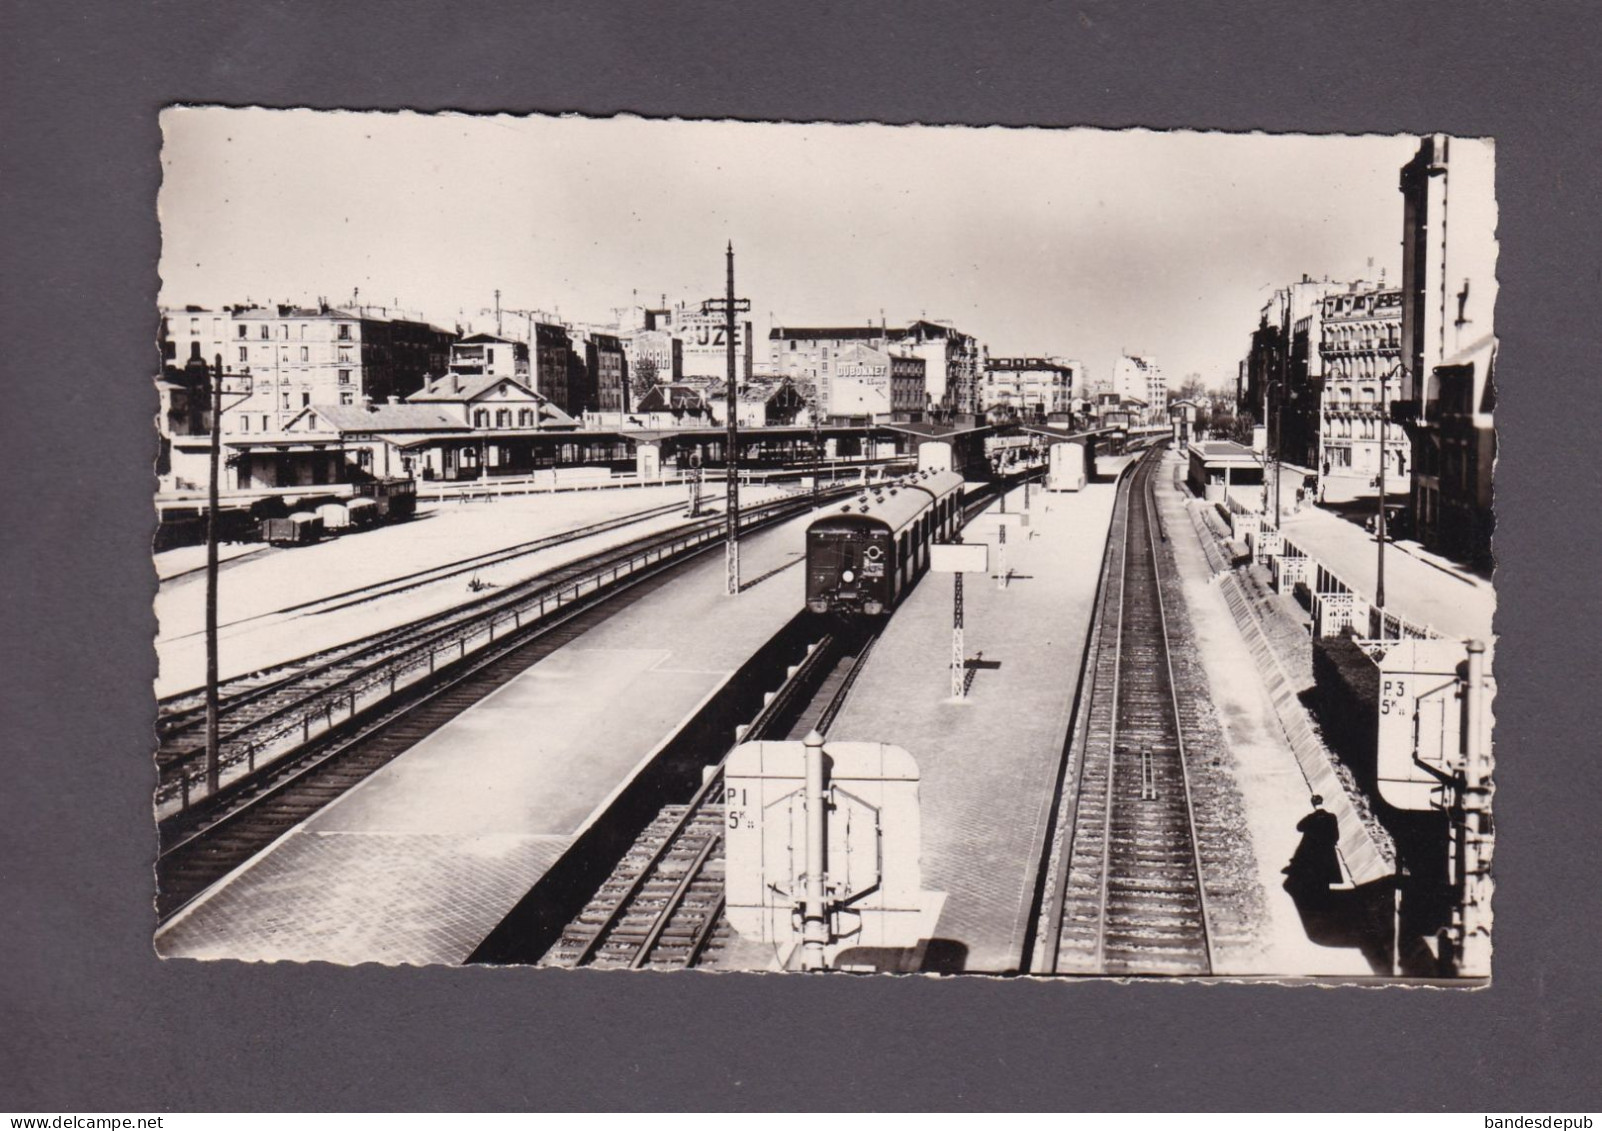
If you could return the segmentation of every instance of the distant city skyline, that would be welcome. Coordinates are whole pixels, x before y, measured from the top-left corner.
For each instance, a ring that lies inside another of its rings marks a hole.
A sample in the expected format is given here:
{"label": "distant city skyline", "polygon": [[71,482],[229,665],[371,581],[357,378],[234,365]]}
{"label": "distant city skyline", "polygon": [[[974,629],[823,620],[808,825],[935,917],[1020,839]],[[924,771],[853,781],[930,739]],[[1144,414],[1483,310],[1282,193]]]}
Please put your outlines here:
{"label": "distant city skyline", "polygon": [[1177,132],[821,125],[188,108],[164,111],[162,304],[350,300],[417,311],[441,325],[492,329],[496,288],[505,309],[559,311],[564,319],[607,323],[618,306],[699,300],[722,292],[724,243],[734,240],[740,294],[752,300],[759,363],[770,326],[948,319],[1001,356],[1065,356],[1083,361],[1092,380],[1106,380],[1124,352],[1156,358],[1173,389],[1195,372],[1212,388],[1231,383],[1260,309],[1275,288],[1305,275],[1343,280],[1399,277],[1402,210],[1397,174],[1418,144],[1412,136],[1329,137]]}

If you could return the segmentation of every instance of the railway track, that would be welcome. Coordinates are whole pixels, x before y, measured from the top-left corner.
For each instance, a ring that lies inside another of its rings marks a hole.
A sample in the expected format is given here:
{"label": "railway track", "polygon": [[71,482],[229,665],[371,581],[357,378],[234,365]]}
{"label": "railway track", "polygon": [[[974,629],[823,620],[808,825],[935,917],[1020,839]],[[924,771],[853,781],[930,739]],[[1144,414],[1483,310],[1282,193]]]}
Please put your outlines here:
{"label": "railway track", "polygon": [[[229,682],[220,714],[221,764],[232,776],[256,774],[262,764],[278,761],[378,709],[409,684],[429,685],[440,667],[467,661],[470,651],[490,650],[500,637],[517,636],[570,601],[592,596],[624,577],[705,548],[722,528],[722,518],[715,516],[587,556],[524,581],[469,600],[446,611]],[[158,722],[158,805],[188,809],[188,789],[204,752],[203,715],[186,701],[174,703],[165,722]],[[751,508],[746,530],[807,510],[809,499],[797,497]]]}
{"label": "railway track", "polygon": [[[226,622],[218,626],[224,629],[292,614],[326,613],[365,603],[497,565],[553,547],[661,517],[684,509],[683,502],[675,502],[530,540],[436,566]],[[161,716],[177,721],[204,710],[204,688],[199,688],[163,698],[160,702]],[[203,629],[165,638],[173,641],[203,636]],[[247,675],[236,681],[247,686],[252,677]],[[234,681],[225,681],[224,690]]]}
{"label": "railway track", "polygon": [[[271,618],[326,613],[391,596],[526,556],[577,539],[591,537],[683,509],[683,504],[675,503],[536,539],[461,560],[234,621],[220,626],[224,629]],[[265,698],[302,677],[360,654],[366,649],[404,634],[425,621],[402,626],[222,681],[219,686],[219,697],[224,719]],[[164,746],[193,745],[204,723],[205,696],[203,687],[162,698],[158,703],[157,735]],[[171,638],[175,640],[199,635],[198,631]]]}
{"label": "railway track", "polygon": [[[312,679],[338,666],[410,640],[420,639],[430,628],[443,627],[443,618],[434,615],[222,681],[218,689],[224,722],[297,681]],[[681,503],[531,541],[453,563],[262,614],[228,623],[224,628],[270,617],[322,613],[382,598],[466,574],[577,539],[590,537],[683,508]],[[158,734],[164,747],[192,743],[204,724],[204,689],[197,689],[161,699],[158,705]],[[465,602],[456,608],[465,616],[506,601],[517,589],[537,586],[569,567],[561,567],[526,580],[517,587],[508,587]],[[579,569],[610,554],[602,551],[570,564]],[[652,541],[649,536],[614,549],[623,550]]]}
{"label": "railway track", "polygon": [[668,566],[599,602],[571,610],[543,626],[530,637],[480,659],[432,689],[424,698],[399,704],[338,741],[308,751],[305,756],[282,760],[227,795],[226,804],[185,824],[170,822],[163,829],[163,845],[157,861],[157,916],[166,921],[215,882],[377,770],[539,661],[672,578],[673,569]]}
{"label": "railway track", "polygon": [[[698,966],[726,944],[730,930],[724,922],[723,766],[727,751],[687,803],[665,806],[635,842],[593,898],[539,963],[545,966],[670,969]],[[798,739],[814,728],[824,735],[844,704],[878,634],[876,629],[865,634],[823,636],[746,731],[745,740]]]}
{"label": "railway track", "polygon": [[[215,882],[393,758],[543,658],[666,582],[680,567],[722,543],[715,537],[683,555],[666,557],[556,611],[517,635],[507,635],[410,694],[401,696],[354,722],[224,788],[213,803],[184,810],[159,823],[161,846],[157,862],[158,916],[165,921]],[[786,509],[774,509],[763,521],[777,521],[789,515]],[[792,509],[807,509],[799,500]]]}
{"label": "railway track", "polygon": [[1041,934],[1048,949],[1045,970],[1052,973],[1122,975],[1209,975],[1212,971],[1212,948],[1182,724],[1169,653],[1169,629],[1161,589],[1158,542],[1165,539],[1149,479],[1159,464],[1147,455],[1129,476],[1115,512],[1099,606],[1094,657],[1085,676],[1091,685],[1081,716],[1083,732],[1075,787],[1065,801],[1067,822]]}
{"label": "railway track", "polygon": [[[673,969],[703,965],[727,944],[729,929],[723,921],[724,813],[721,792],[724,753],[689,802],[665,806],[644,830],[588,904],[541,959],[541,966]],[[744,740],[777,739],[800,740],[813,730],[826,737],[880,633],[877,628],[864,636],[824,635],[747,730]],[[993,499],[995,488],[975,491],[963,506],[966,518],[985,508]]]}

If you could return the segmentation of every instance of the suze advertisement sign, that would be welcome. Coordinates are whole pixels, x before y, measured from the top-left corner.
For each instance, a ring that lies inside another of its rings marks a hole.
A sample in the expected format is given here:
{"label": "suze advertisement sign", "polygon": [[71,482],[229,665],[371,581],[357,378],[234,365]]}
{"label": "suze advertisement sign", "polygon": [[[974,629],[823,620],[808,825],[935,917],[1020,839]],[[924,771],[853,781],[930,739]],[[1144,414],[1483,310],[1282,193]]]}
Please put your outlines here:
{"label": "suze advertisement sign", "polygon": [[[678,332],[682,345],[684,373],[695,376],[723,376],[726,371],[727,349],[727,325],[723,316],[686,313],[683,317]],[[743,357],[745,341],[750,332],[750,322],[736,322],[735,347],[737,357]]]}

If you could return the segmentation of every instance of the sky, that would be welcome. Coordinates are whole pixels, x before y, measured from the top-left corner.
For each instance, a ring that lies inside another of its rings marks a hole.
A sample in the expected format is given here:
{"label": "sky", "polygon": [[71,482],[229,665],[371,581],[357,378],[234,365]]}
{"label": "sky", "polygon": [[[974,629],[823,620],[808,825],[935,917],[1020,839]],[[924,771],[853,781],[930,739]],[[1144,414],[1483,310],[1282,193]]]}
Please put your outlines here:
{"label": "sky", "polygon": [[1155,356],[1173,387],[1192,372],[1214,387],[1230,386],[1272,288],[1307,276],[1340,280],[1399,278],[1403,210],[1397,173],[1417,148],[1416,138],[808,124],[177,108],[163,112],[162,305],[332,301],[402,306],[449,328],[460,322],[492,330],[496,288],[504,308],[559,312],[564,319],[608,322],[615,307],[722,296],[726,242],[735,244],[738,295],[751,299],[760,361],[769,325],[902,324],[914,318],[949,319],[1000,356],[1063,356],[1085,362],[1091,379],[1108,378],[1120,352]]}

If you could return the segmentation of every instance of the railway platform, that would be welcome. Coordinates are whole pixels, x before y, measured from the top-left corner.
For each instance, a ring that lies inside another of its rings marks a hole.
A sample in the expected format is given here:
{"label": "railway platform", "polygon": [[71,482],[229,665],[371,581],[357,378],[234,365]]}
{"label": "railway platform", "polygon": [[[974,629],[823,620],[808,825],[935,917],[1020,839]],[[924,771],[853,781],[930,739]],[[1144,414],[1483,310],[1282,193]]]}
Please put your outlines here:
{"label": "railway platform", "polygon": [[[921,771],[922,886],[947,896],[932,938],[907,958],[910,969],[1001,973],[1020,970],[1045,838],[1050,835],[1050,801],[1062,759],[1116,489],[1108,475],[1123,461],[1101,460],[1102,480],[1076,493],[1049,493],[1034,485],[1026,512],[1021,486],[1007,493],[1006,509],[1029,514],[1029,527],[1010,526],[1005,564],[1011,576],[1003,588],[994,576],[965,575],[965,640],[969,666],[966,698],[953,700],[949,670],[954,582],[945,574],[927,574],[895,613],[829,734],[830,739],[890,742],[908,749]],[[964,541],[989,543],[992,566],[996,563],[998,504],[993,504],[969,523]]]}
{"label": "railway platform", "polygon": [[[1490,579],[1478,577],[1410,542],[1387,543],[1385,562],[1386,610],[1452,638],[1476,638],[1491,645],[1496,595]],[[1375,590],[1378,569],[1376,537],[1361,526],[1318,506],[1305,506],[1298,512],[1287,515],[1282,525],[1286,537],[1341,578],[1348,585],[1371,598]]]}
{"label": "railway platform", "polygon": [[168,957],[418,964],[462,962],[652,760],[658,749],[796,615],[803,598],[803,531],[811,517],[805,514],[742,540],[743,591],[736,599],[725,596],[723,554],[713,550],[664,583],[626,601],[603,622],[554,651],[427,737],[216,884],[168,922],[157,935],[157,950]]}
{"label": "railway platform", "polygon": [[[1333,761],[1306,723],[1294,672],[1272,681],[1263,669],[1281,673],[1283,662],[1266,637],[1278,627],[1230,605],[1208,553],[1209,530],[1199,509],[1210,506],[1175,485],[1171,460],[1154,479],[1155,499],[1171,537],[1174,562],[1198,656],[1225,750],[1225,765],[1241,798],[1244,821],[1237,838],[1262,897],[1247,934],[1219,953],[1216,975],[1258,977],[1294,971],[1309,977],[1362,977],[1384,972],[1387,965],[1391,867],[1381,842],[1335,771]],[[1310,795],[1317,793],[1338,824],[1343,882],[1331,898],[1348,906],[1342,931],[1330,931],[1287,887],[1285,871],[1301,840],[1297,821],[1310,811]],[[1248,639],[1238,616],[1244,616],[1254,635]],[[1306,645],[1303,629],[1289,630]],[[1371,914],[1350,913],[1361,903]]]}
{"label": "railway platform", "polygon": [[[685,491],[678,486],[613,492],[519,497],[424,507],[413,520],[290,549],[246,547],[223,565],[219,582],[219,663],[223,680],[284,662],[447,609],[465,599],[471,579],[488,586],[503,586],[626,542],[685,525]],[[154,604],[159,618],[157,697],[201,687],[205,669],[203,572],[186,571],[162,583]],[[544,539],[552,544],[463,571],[453,565]],[[778,488],[758,487],[741,493],[747,506],[779,497]],[[703,513],[721,510],[721,498],[709,496]],[[187,563],[195,548],[168,551]],[[441,574],[432,581],[422,577],[432,570]]]}

